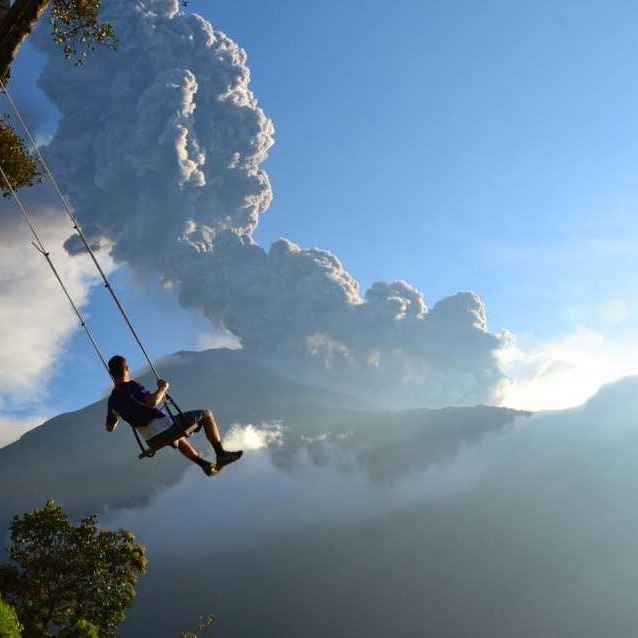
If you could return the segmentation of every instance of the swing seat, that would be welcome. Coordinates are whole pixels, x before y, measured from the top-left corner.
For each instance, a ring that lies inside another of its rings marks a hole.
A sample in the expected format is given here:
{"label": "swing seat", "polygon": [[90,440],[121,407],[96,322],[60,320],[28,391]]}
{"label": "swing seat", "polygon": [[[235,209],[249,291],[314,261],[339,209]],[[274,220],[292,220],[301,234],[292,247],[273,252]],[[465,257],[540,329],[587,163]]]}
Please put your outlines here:
{"label": "swing seat", "polygon": [[139,459],[150,458],[154,457],[156,452],[168,446],[175,448],[177,446],[176,441],[183,437],[189,437],[193,434],[201,429],[202,425],[201,421],[192,421],[187,427],[176,433],[159,434],[153,438],[153,445],[148,445],[138,456]]}

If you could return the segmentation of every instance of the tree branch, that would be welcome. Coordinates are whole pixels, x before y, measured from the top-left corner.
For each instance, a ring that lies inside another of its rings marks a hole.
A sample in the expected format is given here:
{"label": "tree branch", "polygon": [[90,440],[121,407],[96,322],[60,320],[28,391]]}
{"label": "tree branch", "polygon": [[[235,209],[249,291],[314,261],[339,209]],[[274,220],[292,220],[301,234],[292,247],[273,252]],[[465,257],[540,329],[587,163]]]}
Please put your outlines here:
{"label": "tree branch", "polygon": [[4,81],[8,74],[12,63],[22,43],[30,33],[51,0],[16,0],[9,10],[4,20],[0,21],[0,77]]}

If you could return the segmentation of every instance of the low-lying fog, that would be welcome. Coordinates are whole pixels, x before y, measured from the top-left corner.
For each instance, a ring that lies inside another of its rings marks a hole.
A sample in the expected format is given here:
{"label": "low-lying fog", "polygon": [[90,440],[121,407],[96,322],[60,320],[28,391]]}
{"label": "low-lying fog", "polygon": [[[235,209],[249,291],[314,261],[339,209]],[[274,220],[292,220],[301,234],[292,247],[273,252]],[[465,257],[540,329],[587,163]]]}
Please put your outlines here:
{"label": "low-lying fog", "polygon": [[[427,457],[426,440],[388,428],[386,445],[378,435],[374,455],[346,438],[308,441],[288,453],[286,432],[268,448],[248,451],[244,460],[215,479],[206,479],[197,468],[142,508],[107,512],[101,523],[130,528],[149,549],[150,569],[140,582],[137,601],[122,630],[124,636],[154,635],[173,636],[195,625],[199,616],[212,613],[218,618],[217,631],[223,636],[450,636],[591,638],[633,635],[638,619],[634,582],[638,563],[638,509],[635,494],[638,484],[638,380],[629,379],[604,389],[582,409],[518,418],[511,427],[489,433],[433,463],[414,465],[415,454]],[[376,462],[395,467],[395,472],[374,473]]]}

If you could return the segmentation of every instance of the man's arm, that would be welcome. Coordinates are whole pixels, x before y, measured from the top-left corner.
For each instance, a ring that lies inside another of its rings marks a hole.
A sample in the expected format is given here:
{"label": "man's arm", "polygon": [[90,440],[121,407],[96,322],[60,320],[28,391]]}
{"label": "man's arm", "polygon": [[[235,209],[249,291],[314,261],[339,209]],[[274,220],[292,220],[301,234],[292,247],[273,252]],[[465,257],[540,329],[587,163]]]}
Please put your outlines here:
{"label": "man's arm", "polygon": [[105,425],[107,431],[112,432],[116,429],[119,419],[119,415],[115,412],[114,407],[112,403],[112,399],[110,397],[107,408],[106,424]]}
{"label": "man's arm", "polygon": [[144,397],[144,401],[147,405],[151,407],[155,407],[163,401],[167,392],[169,387],[169,383],[163,379],[159,379],[157,382],[158,388],[155,392],[151,393],[150,392]]}
{"label": "man's arm", "polygon": [[118,420],[116,418],[114,421],[109,418],[111,417],[107,417],[106,424],[106,430],[109,432],[114,432],[117,427]]}

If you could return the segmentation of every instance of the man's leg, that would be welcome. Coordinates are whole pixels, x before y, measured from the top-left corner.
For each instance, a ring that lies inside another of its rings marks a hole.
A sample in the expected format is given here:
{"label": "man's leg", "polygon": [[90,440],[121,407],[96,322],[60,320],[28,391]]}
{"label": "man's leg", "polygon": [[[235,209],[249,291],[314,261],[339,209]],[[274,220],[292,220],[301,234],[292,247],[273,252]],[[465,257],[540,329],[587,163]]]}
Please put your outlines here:
{"label": "man's leg", "polygon": [[219,470],[226,465],[239,459],[243,453],[242,451],[232,452],[224,450],[221,440],[220,432],[213,413],[209,410],[205,410],[203,419],[204,429],[207,438],[215,451],[217,459],[216,469]]}
{"label": "man's leg", "polygon": [[224,451],[221,441],[221,437],[219,429],[212,411],[206,409],[204,412],[203,422],[205,434],[208,440],[211,444],[218,458]]}
{"label": "man's leg", "polygon": [[212,463],[201,457],[195,448],[189,443],[185,437],[182,437],[176,442],[179,450],[184,456],[201,467],[204,472],[208,475],[214,474],[214,467]]}

